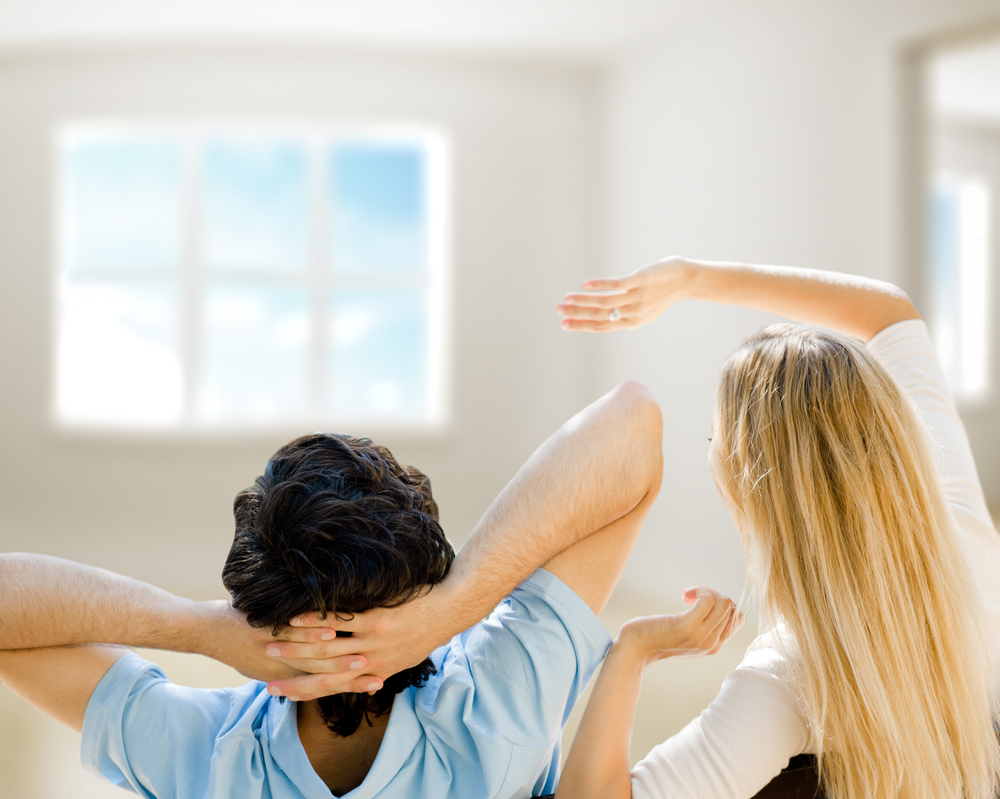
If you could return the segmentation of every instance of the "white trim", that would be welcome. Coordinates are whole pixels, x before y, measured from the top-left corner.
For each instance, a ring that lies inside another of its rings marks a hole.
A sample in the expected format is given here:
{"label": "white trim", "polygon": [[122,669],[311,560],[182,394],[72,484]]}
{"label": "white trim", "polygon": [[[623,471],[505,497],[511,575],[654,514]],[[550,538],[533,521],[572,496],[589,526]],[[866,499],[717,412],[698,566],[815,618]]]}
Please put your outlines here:
{"label": "white trim", "polygon": [[[233,431],[264,432],[297,426],[343,428],[360,423],[378,428],[420,433],[443,430],[450,418],[451,265],[450,260],[450,168],[447,137],[439,130],[421,125],[355,125],[252,121],[140,121],[107,119],[66,123],[55,132],[56,188],[53,313],[54,338],[51,415],[55,428],[74,431],[199,434]],[[67,285],[97,282],[133,286],[168,280],[180,289],[180,351],[184,399],[181,419],[176,423],[146,427],[65,420],[58,404],[61,326]],[[68,212],[64,163],[67,146],[82,141],[139,136],[167,137],[182,143],[184,201],[181,268],[146,269],[91,267],[69,271],[67,240]],[[207,423],[196,419],[199,374],[201,305],[206,287],[230,284],[245,287],[281,287],[305,289],[309,295],[308,387],[307,410],[302,418],[227,424]],[[199,154],[206,139],[222,137],[246,140],[276,137],[301,143],[308,157],[309,251],[307,268],[300,272],[269,272],[253,269],[207,269],[200,261]],[[343,274],[329,268],[329,198],[326,183],[328,154],[335,142],[416,144],[425,155],[426,268],[420,274]],[[326,308],[337,289],[411,289],[427,296],[426,411],[420,420],[372,416],[363,419],[342,414],[325,415],[326,370],[331,367]]]}

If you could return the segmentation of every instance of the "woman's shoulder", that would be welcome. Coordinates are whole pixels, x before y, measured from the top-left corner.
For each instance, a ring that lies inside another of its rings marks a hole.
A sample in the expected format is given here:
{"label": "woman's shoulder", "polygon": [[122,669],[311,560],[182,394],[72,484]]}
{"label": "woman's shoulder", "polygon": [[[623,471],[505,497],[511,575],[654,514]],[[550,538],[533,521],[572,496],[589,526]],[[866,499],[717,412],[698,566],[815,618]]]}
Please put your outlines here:
{"label": "woman's shoulder", "polygon": [[762,623],[759,634],[748,647],[744,656],[736,670],[756,673],[760,676],[773,678],[790,686],[798,656],[798,648],[794,637],[785,623],[771,624]]}

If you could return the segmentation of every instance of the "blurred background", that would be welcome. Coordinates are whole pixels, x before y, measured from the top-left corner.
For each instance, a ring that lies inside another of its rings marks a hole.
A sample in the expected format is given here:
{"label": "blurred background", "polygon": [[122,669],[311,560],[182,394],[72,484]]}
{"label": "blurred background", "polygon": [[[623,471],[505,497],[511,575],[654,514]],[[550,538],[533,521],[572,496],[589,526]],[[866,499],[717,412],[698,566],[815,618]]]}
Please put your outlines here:
{"label": "blurred background", "polygon": [[[1000,510],[1000,425],[995,314],[1000,218],[1000,12],[994,0],[771,0],[682,3],[677,0],[371,0],[125,2],[121,0],[0,0],[0,550],[49,553],[109,568],[196,598],[224,597],[219,574],[232,537],[231,502],[276,448],[301,432],[325,428],[370,436],[431,476],[447,533],[458,546],[521,463],[564,419],[626,377],[649,384],[665,410],[665,486],[604,620],[612,634],[628,616],[679,610],[682,589],[701,582],[738,596],[745,580],[741,547],[705,468],[715,374],[725,356],[768,316],[730,308],[681,304],[652,327],[604,338],[561,332],[553,306],[588,277],[623,274],[668,253],[849,271],[898,282],[928,318],[967,425],[990,505]],[[119,796],[79,767],[78,738],[0,689],[0,763],[6,796],[28,799]],[[727,650],[711,659],[663,663],[648,674],[632,749],[637,758],[706,707],[753,635],[754,619]],[[201,686],[239,682],[238,675],[200,658],[155,654],[174,679]]]}

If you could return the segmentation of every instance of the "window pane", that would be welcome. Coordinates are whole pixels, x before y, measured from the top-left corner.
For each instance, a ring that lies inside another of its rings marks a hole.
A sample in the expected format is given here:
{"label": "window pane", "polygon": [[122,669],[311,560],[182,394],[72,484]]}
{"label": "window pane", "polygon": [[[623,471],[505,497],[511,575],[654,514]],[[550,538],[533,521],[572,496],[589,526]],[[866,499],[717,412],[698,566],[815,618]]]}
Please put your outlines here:
{"label": "window pane", "polygon": [[176,141],[132,135],[128,137],[70,138],[63,148],[64,189],[63,226],[68,269],[75,270],[91,267],[172,267],[178,265],[182,250],[181,227],[182,171],[181,149]]}
{"label": "window pane", "polygon": [[934,184],[930,205],[931,316],[934,335],[946,378],[956,398],[980,399],[989,389],[989,346],[988,193],[984,182],[973,179],[954,179],[942,177]]}
{"label": "window pane", "polygon": [[332,221],[330,227],[332,238],[330,249],[333,268],[346,272],[412,272],[424,269],[426,244],[425,223],[425,161],[423,152],[416,146],[345,143],[333,149],[328,187]]}
{"label": "window pane", "polygon": [[196,414],[198,422],[224,426],[236,422],[271,423],[297,419],[306,412],[309,325],[307,293],[303,290],[218,287],[206,291],[202,306],[201,331],[201,353]]}
{"label": "window pane", "polygon": [[307,156],[303,146],[285,141],[255,141],[215,140],[205,147],[203,161],[202,235],[204,263],[209,267],[290,270],[304,270],[308,257],[308,225]]}
{"label": "window pane", "polygon": [[427,361],[426,300],[423,292],[398,290],[336,291],[330,305],[332,363],[327,371],[327,396],[331,414],[357,419],[406,420],[419,419],[426,414],[426,365]]}
{"label": "window pane", "polygon": [[64,294],[58,351],[57,384],[57,414],[61,421],[89,425],[112,426],[159,425],[179,422],[182,414],[183,393],[178,321],[178,292],[166,285],[132,288],[103,284],[70,286]]}

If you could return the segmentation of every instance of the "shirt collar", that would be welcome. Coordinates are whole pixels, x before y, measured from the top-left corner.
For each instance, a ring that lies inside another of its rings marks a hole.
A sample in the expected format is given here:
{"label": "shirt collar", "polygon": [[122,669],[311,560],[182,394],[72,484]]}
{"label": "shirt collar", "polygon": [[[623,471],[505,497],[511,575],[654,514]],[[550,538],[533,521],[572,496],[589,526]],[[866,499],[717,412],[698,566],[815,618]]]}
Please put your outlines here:
{"label": "shirt collar", "polygon": [[[389,784],[414,750],[422,733],[414,708],[415,688],[411,687],[396,695],[384,736],[372,767],[361,785],[344,795],[342,799],[372,799]],[[328,799],[331,795],[326,785],[313,769],[298,737],[296,703],[290,701],[280,702],[278,697],[271,697],[267,709],[269,748],[275,762],[308,799]]]}

